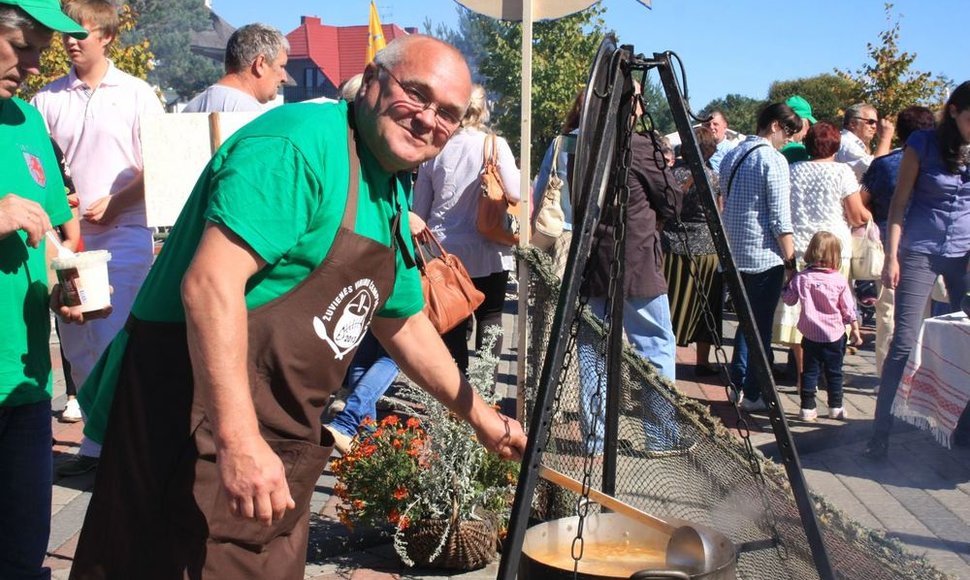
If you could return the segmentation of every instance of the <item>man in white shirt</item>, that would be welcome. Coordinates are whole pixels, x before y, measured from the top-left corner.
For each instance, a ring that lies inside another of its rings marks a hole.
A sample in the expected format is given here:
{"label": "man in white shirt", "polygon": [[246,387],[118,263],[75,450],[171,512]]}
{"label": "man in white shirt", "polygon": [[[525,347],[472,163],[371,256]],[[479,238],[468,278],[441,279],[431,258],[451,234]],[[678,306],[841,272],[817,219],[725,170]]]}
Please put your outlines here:
{"label": "man in white shirt", "polygon": [[[37,93],[32,103],[40,112],[53,139],[63,151],[79,196],[82,238],[86,250],[107,250],[112,255],[108,265],[113,311],[109,317],[82,325],[69,324],[61,326],[61,343],[82,400],[83,385],[102,353],[124,324],[136,295],[152,263],[153,255],[152,233],[146,224],[142,151],[140,137],[140,118],[150,114],[164,114],[158,95],[147,83],[116,68],[106,55],[108,47],[118,34],[119,20],[117,9],[109,0],[73,0],[65,4],[64,11],[90,32],[85,39],[64,36],[64,47],[72,63],[69,74],[54,81]],[[101,446],[85,437],[77,454],[57,468],[60,476],[78,475],[96,468]]]}
{"label": "man in white shirt", "polygon": [[[858,103],[848,108],[844,115],[840,147],[835,157],[835,161],[849,164],[860,181],[862,177],[874,158],[888,154],[895,131],[895,127],[892,121],[888,119],[879,120],[877,110],[871,105],[864,103]],[[878,144],[874,151],[870,148],[878,129]]]}
{"label": "man in white shirt", "polygon": [[279,88],[287,78],[285,67],[288,59],[289,44],[286,38],[276,29],[266,25],[256,23],[246,25],[236,30],[230,37],[226,47],[225,64],[226,74],[218,81],[193,98],[182,112],[198,112],[261,111],[264,104],[276,98]]}

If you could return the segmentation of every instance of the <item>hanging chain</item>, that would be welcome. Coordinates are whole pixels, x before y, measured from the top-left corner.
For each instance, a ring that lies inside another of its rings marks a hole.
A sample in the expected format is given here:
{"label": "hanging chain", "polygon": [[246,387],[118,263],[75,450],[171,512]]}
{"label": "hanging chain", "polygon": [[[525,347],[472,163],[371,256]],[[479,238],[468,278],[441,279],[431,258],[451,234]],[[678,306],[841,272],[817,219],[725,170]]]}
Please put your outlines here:
{"label": "hanging chain", "polygon": [[[591,412],[589,430],[585,437],[582,472],[582,492],[577,500],[576,512],[578,516],[577,531],[571,549],[571,555],[574,560],[574,576],[578,575],[578,566],[584,551],[584,527],[591,503],[589,497],[592,486],[594,458],[596,454],[595,444],[601,416],[601,403],[606,398],[607,374],[620,372],[620,369],[606,368],[609,358],[607,350],[609,338],[614,324],[622,324],[622,320],[614,320],[612,316],[612,305],[615,300],[623,300],[623,289],[617,287],[617,281],[622,267],[619,258],[625,238],[629,192],[628,177],[632,162],[632,134],[636,119],[633,113],[636,100],[631,96],[629,109],[619,108],[630,112],[626,124],[620,127],[619,143],[622,149],[617,152],[619,163],[615,174],[613,196],[604,201],[604,213],[609,208],[613,231],[613,246],[608,278],[607,298],[605,303],[604,330],[595,347],[595,358],[597,363],[595,369],[596,388],[590,402]],[[617,85],[614,78],[611,90],[622,90],[625,84]],[[623,79],[629,74],[628,68],[623,66]],[[597,236],[597,246],[603,236]],[[596,258],[598,254],[593,252],[592,257]]]}

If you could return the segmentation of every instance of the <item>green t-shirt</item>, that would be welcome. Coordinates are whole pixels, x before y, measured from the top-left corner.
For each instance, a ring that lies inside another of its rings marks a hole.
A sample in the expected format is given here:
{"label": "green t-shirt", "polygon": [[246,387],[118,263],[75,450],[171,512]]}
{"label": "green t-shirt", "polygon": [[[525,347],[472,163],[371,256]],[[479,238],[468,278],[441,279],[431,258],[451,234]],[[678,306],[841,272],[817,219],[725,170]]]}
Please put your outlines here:
{"label": "green t-shirt", "polygon": [[[286,105],[266,112],[233,135],[216,153],[198,181],[134,305],[132,312],[139,319],[155,321],[184,321],[179,288],[207,221],[224,225],[247,243],[268,264],[247,284],[247,307],[251,309],[277,298],[295,286],[323,261],[336,235],[345,208],[349,175],[349,158],[347,150],[347,103]],[[357,144],[361,165],[356,232],[389,246],[393,238],[389,225],[397,211],[408,211],[411,180],[383,170],[365,146]],[[406,317],[417,313],[424,306],[418,271],[405,265],[402,254],[398,251],[395,287],[379,316]],[[404,235],[409,253],[413,252],[409,235]],[[406,213],[401,226],[407,234]]]}
{"label": "green t-shirt", "polygon": [[785,157],[789,164],[792,164],[796,162],[810,160],[810,156],[807,151],[806,146],[800,142],[790,142],[780,149],[780,153]]}
{"label": "green t-shirt", "polygon": [[[0,327],[4,335],[0,343],[0,406],[16,406],[48,400],[51,396],[51,365],[49,353],[50,321],[44,239],[37,250],[26,244],[26,233],[19,231],[0,239]],[[62,224],[71,218],[62,179],[45,125],[36,109],[17,98],[0,99],[0,198],[12,194],[36,202],[43,207],[54,225]]]}

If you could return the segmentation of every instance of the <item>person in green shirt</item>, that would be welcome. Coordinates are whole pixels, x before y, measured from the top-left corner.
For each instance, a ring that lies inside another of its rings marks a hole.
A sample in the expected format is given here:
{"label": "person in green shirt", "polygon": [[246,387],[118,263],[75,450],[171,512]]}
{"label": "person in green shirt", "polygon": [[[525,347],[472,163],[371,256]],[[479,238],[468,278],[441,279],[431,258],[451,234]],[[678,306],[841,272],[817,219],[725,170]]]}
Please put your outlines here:
{"label": "person in green shirt", "polygon": [[50,569],[43,566],[49,536],[52,492],[51,365],[49,346],[50,327],[44,234],[72,218],[50,138],[38,111],[14,95],[27,76],[39,73],[41,51],[49,45],[55,30],[83,38],[87,33],[80,25],[63,14],[57,0],[0,0],[0,185],[0,325],[4,335],[0,348],[0,579],[50,578]]}
{"label": "person in green shirt", "polygon": [[[520,458],[526,442],[521,425],[488,406],[463,378],[426,315],[406,221],[411,187],[407,172],[438,153],[457,128],[469,102],[471,83],[467,65],[454,47],[428,37],[412,34],[390,43],[365,70],[363,84],[353,104],[296,104],[271,110],[234,134],[215,155],[203,173],[135,303],[126,328],[111,345],[81,391],[81,405],[90,415],[85,434],[105,442],[98,477],[75,555],[71,578],[178,578],[197,575],[216,578],[302,578],[307,541],[309,498],[330,453],[334,438],[319,423],[324,401],[339,387],[346,368],[368,327],[407,374],[475,428],[482,445],[506,458]],[[61,309],[62,316],[79,323],[83,318]]]}

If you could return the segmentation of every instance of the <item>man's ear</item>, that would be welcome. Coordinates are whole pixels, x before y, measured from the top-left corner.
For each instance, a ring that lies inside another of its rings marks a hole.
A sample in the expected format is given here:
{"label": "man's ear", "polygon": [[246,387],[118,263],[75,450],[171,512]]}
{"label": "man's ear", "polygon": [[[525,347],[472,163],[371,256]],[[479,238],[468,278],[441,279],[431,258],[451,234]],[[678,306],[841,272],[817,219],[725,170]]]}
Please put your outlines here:
{"label": "man's ear", "polygon": [[372,80],[377,80],[379,72],[379,66],[372,61],[367,64],[363,72],[362,81],[362,85],[365,85]]}
{"label": "man's ear", "polygon": [[250,70],[253,76],[257,78],[261,78],[265,74],[264,67],[267,66],[265,56],[259,53],[250,65]]}

